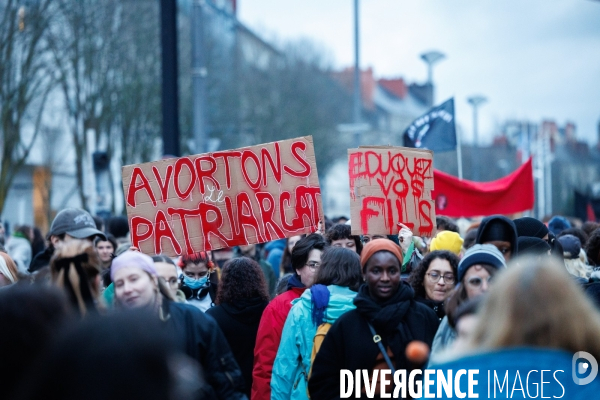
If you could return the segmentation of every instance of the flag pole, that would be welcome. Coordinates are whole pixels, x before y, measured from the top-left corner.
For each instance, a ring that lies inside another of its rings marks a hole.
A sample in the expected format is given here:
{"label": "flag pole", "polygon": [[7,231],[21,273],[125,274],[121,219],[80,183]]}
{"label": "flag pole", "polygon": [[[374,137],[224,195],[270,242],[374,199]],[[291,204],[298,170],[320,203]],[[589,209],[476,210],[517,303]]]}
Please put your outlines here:
{"label": "flag pole", "polygon": [[461,143],[460,134],[460,130],[459,128],[456,132],[457,148],[456,147],[457,154],[458,174],[459,181],[463,179],[462,170],[462,158]]}

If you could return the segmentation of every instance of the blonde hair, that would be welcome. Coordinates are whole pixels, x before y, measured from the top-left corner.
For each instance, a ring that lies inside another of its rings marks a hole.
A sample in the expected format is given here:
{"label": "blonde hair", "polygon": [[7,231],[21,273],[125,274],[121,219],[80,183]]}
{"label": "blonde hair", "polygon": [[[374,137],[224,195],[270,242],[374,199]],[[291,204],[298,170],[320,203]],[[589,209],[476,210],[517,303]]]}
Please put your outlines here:
{"label": "blonde hair", "polygon": [[72,305],[77,308],[82,316],[86,315],[90,311],[95,311],[96,307],[95,303],[100,294],[98,277],[101,271],[101,262],[93,246],[87,241],[73,239],[56,249],[50,263],[51,276],[52,282],[66,292]]}
{"label": "blonde hair", "polygon": [[14,283],[18,282],[19,278],[18,273],[18,268],[16,264],[8,254],[0,251],[0,255],[3,259],[5,263],[9,273],[12,275],[12,278],[7,276],[6,278],[10,280],[10,281]]}
{"label": "blonde hair", "polygon": [[558,261],[550,257],[518,259],[509,266],[506,272],[500,275],[490,290],[483,307],[469,347],[473,350],[480,349],[493,349],[507,347],[527,346],[562,349],[570,352],[587,351],[597,358],[600,357],[600,315],[594,306]]}
{"label": "blonde hair", "polygon": [[565,266],[568,272],[576,277],[589,278],[591,273],[591,269],[587,264],[587,257],[584,250],[580,249],[579,257],[574,259],[569,259],[565,258],[564,263],[565,261]]}

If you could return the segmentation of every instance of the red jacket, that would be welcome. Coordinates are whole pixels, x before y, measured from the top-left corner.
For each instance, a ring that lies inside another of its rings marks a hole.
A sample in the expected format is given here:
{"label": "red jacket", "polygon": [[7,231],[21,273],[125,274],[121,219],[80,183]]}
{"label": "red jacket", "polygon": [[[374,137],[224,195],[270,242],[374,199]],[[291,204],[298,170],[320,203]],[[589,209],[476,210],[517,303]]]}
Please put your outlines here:
{"label": "red jacket", "polygon": [[306,288],[293,288],[279,295],[272,300],[265,309],[262,316],[258,330],[254,354],[253,381],[251,395],[251,400],[271,400],[271,389],[270,385],[272,369],[281,339],[284,324],[292,306],[291,302],[300,297]]}

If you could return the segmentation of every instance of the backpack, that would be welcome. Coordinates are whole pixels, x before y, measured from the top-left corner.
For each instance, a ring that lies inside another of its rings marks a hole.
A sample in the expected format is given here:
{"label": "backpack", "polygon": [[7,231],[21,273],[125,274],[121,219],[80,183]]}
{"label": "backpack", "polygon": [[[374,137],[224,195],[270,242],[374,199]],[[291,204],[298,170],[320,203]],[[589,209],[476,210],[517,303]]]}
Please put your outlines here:
{"label": "backpack", "polygon": [[323,341],[327,333],[333,324],[325,322],[318,326],[317,330],[313,339],[313,346],[311,354],[310,362],[311,367],[309,373],[308,378],[310,378],[312,371],[312,366],[316,357],[316,356],[319,351]]}

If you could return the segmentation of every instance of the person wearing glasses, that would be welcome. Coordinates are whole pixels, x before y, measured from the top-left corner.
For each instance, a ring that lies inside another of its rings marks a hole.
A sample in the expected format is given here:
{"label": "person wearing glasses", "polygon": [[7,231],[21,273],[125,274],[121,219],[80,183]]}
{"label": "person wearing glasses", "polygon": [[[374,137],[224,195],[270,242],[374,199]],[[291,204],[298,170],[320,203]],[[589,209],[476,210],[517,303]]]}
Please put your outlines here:
{"label": "person wearing glasses", "polygon": [[156,255],[152,257],[154,265],[159,277],[165,284],[177,302],[185,303],[186,301],[185,295],[179,288],[179,271],[174,261],[170,258],[164,255]]}
{"label": "person wearing glasses", "polygon": [[254,353],[254,361],[251,396],[252,400],[271,400],[271,378],[273,366],[281,340],[284,324],[292,306],[292,301],[300,297],[304,291],[312,286],[321,262],[321,254],[327,246],[325,239],[319,233],[313,233],[299,240],[292,250],[291,259],[293,273],[290,277],[287,284],[287,291],[275,297],[264,310],[259,326]]}
{"label": "person wearing glasses", "polygon": [[504,256],[497,247],[491,244],[476,244],[466,251],[458,266],[457,275],[457,284],[454,291],[450,294],[445,304],[446,315],[442,320],[433,342],[430,360],[433,360],[452,344],[456,338],[456,331],[451,327],[455,325],[453,319],[456,311],[461,304],[467,301],[475,298],[487,292],[493,277],[501,270],[506,268],[506,264]]}
{"label": "person wearing glasses", "polygon": [[415,292],[415,300],[424,304],[431,308],[436,314],[440,320],[444,318],[445,314],[443,302],[447,297],[454,286],[456,279],[459,260],[455,254],[446,250],[437,250],[431,252],[426,255],[416,269],[413,270],[409,278],[409,282]]}

